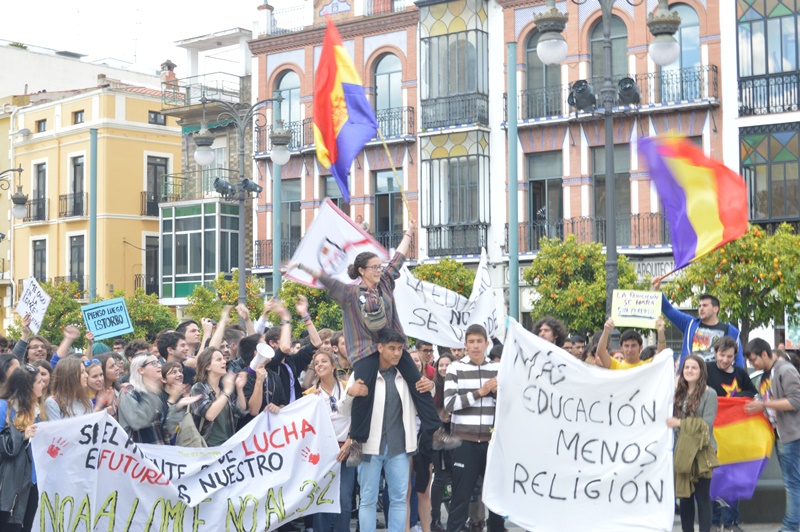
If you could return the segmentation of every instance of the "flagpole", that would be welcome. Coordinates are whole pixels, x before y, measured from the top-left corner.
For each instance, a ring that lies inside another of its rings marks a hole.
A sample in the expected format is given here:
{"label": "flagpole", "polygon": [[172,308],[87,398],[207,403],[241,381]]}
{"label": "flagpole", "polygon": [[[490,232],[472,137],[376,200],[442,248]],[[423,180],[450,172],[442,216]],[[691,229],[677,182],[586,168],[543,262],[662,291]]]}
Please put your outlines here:
{"label": "flagpole", "polygon": [[387,144],[380,128],[377,128],[377,132],[380,140],[386,152],[388,160],[394,175],[395,180],[398,184],[402,200],[407,210],[410,220],[413,220],[412,215],[402,184],[401,180],[400,180]]}

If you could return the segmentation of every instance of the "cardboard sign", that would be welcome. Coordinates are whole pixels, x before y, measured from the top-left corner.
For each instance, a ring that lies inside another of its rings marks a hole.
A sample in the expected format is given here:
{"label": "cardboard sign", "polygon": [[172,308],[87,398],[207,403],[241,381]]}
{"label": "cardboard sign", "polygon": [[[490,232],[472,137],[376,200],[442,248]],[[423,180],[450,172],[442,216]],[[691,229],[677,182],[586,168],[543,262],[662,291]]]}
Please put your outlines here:
{"label": "cardboard sign", "polygon": [[31,320],[29,327],[34,334],[38,334],[51,299],[38,283],[35,278],[32,277],[23,281],[24,288],[19,300],[16,311],[21,318],[30,314]]}
{"label": "cardboard sign", "polygon": [[661,308],[662,296],[660,292],[628,290],[613,290],[611,316],[617,327],[631,327],[651,329],[656,329],[655,321],[661,314]]}
{"label": "cardboard sign", "polygon": [[95,341],[111,337],[114,337],[133,332],[133,328],[123,297],[105,301],[83,306],[81,309],[87,330],[93,333]]}
{"label": "cardboard sign", "polygon": [[673,434],[665,420],[672,415],[674,382],[673,362],[670,349],[657,355],[652,363],[624,371],[612,371],[586,364],[563,350],[527,331],[516,321],[510,320],[499,370],[494,432],[490,441],[483,487],[483,501],[495,513],[506,516],[523,529],[540,532],[591,530],[595,532],[632,532],[672,530],[674,521]]}

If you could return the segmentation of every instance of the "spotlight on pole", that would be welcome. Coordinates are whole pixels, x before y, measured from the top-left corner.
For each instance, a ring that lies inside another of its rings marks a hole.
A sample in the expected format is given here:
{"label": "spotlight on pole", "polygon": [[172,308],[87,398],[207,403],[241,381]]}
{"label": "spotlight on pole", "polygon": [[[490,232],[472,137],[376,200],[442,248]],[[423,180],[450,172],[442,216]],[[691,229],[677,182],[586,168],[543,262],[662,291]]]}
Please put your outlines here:
{"label": "spotlight on pole", "polygon": [[618,86],[618,90],[619,100],[622,105],[638,105],[641,101],[641,97],[639,89],[634,80],[628,76],[619,81]]}
{"label": "spotlight on pole", "polygon": [[596,108],[596,96],[593,94],[588,82],[585,80],[578,80],[573,84],[568,97],[568,104],[580,111],[587,112],[593,112]]}
{"label": "spotlight on pole", "polygon": [[257,194],[262,193],[263,187],[248,179],[244,179],[241,183],[241,188],[243,192],[249,193],[253,193]]}
{"label": "spotlight on pole", "polygon": [[237,189],[231,183],[224,179],[220,178],[216,178],[214,181],[214,188],[216,192],[223,196],[227,196],[229,197],[235,195]]}

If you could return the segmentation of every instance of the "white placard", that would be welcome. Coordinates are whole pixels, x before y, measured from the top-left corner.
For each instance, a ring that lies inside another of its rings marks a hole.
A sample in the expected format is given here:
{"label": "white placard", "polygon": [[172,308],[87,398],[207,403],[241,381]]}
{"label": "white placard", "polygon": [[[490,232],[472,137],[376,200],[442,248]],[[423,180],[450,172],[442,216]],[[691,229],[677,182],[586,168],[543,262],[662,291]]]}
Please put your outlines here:
{"label": "white placard", "polygon": [[16,309],[17,314],[21,317],[30,314],[31,320],[29,327],[34,334],[38,334],[51,299],[51,297],[44,291],[35,278],[31,277],[23,281],[23,290]]}

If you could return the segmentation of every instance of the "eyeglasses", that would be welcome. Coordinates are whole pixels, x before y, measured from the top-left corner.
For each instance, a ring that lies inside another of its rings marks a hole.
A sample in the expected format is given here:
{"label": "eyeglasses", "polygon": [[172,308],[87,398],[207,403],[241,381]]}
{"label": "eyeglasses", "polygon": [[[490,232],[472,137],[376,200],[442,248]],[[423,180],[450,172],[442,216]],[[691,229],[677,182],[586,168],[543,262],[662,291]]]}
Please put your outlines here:
{"label": "eyeglasses", "polygon": [[84,366],[87,367],[91,366],[93,364],[100,364],[100,361],[97,359],[94,359],[90,360],[84,361]]}
{"label": "eyeglasses", "polygon": [[162,363],[160,360],[156,359],[157,360],[154,360],[144,363],[143,366],[148,366],[159,367],[163,364]]}
{"label": "eyeglasses", "polygon": [[46,348],[44,344],[38,343],[40,344],[29,344],[28,349],[39,349],[46,350]]}
{"label": "eyeglasses", "polygon": [[382,271],[384,269],[382,265],[374,265],[372,266],[368,266],[364,269],[368,269],[373,271],[376,272]]}
{"label": "eyeglasses", "polygon": [[330,400],[331,411],[337,413],[338,413],[338,406],[336,400],[336,399],[332,394],[329,398]]}

